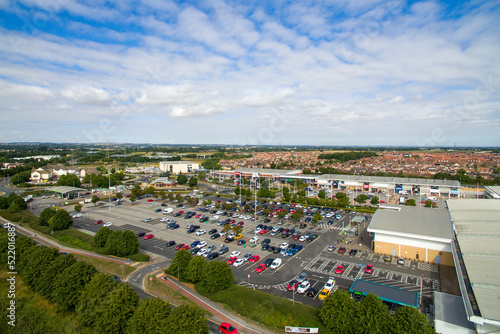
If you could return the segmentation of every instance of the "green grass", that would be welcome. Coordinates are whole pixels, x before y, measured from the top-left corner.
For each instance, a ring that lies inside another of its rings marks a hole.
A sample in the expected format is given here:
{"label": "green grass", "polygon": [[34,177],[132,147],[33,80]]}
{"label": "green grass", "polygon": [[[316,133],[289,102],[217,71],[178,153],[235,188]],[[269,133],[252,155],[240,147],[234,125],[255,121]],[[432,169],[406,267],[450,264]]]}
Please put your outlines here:
{"label": "green grass", "polygon": [[134,254],[129,257],[131,261],[142,262],[146,262],[150,260],[150,256],[146,254],[140,252],[135,254]]}
{"label": "green grass", "polygon": [[299,303],[292,304],[290,300],[257,290],[234,285],[228,289],[214,294],[208,293],[198,284],[195,284],[196,291],[215,302],[224,304],[226,308],[247,318],[255,321],[276,331],[282,331],[285,326],[316,327],[320,329],[320,333],[325,329],[318,317],[319,309]]}
{"label": "green grass", "polygon": [[136,270],[133,266],[124,265],[111,261],[96,258],[79,254],[72,254],[77,258],[92,265],[101,271],[108,273],[112,275],[116,275],[123,279],[131,273]]}
{"label": "green grass", "polygon": [[25,223],[29,223],[36,222],[38,221],[38,217],[34,215],[29,212],[24,210],[11,213],[6,209],[1,209],[0,211],[0,215],[4,218],[11,221]]}
{"label": "green grass", "polygon": [[[21,276],[16,274],[16,294],[15,299],[9,299],[6,292],[9,288],[10,283],[6,280],[9,276],[5,270],[0,270],[0,290],[5,292],[0,295],[0,315],[2,319],[0,323],[0,333],[10,334],[25,333],[33,333],[74,334],[78,333],[83,334],[91,334],[95,332],[89,328],[80,325],[76,313],[61,310],[58,306],[32,291],[24,284]],[[14,327],[7,324],[7,307],[11,300],[16,300],[16,326]]]}

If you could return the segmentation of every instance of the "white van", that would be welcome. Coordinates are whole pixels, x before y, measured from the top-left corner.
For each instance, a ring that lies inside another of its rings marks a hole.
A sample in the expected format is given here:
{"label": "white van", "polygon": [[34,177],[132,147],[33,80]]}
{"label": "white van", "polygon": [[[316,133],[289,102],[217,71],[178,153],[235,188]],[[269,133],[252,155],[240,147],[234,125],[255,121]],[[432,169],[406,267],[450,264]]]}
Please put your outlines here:
{"label": "white van", "polygon": [[173,212],[173,208],[165,208],[163,212],[163,214],[168,214]]}
{"label": "white van", "polygon": [[275,269],[279,268],[282,263],[282,259],[281,258],[277,258],[271,263],[270,267],[271,269]]}

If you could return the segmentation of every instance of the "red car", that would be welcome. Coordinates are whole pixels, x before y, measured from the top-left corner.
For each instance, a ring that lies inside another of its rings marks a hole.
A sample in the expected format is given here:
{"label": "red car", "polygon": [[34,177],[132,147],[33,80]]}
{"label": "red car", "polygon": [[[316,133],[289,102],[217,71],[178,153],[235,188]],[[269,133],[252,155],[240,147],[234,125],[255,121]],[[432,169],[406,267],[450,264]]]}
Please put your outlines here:
{"label": "red car", "polygon": [[182,247],[183,249],[184,244],[181,243],[179,244],[174,248],[177,250],[181,249]]}
{"label": "red car", "polygon": [[103,223],[103,220],[99,220],[93,223],[96,224],[94,225],[101,224]]}
{"label": "red car", "polygon": [[145,236],[144,237],[145,240],[153,238],[155,236],[152,234],[148,234]]}
{"label": "red car", "polygon": [[382,204],[386,204],[388,202],[381,200],[380,203]]}
{"label": "red car", "polygon": [[256,272],[259,273],[260,273],[266,269],[268,267],[264,264],[260,264],[256,269]]}
{"label": "red car", "polygon": [[238,334],[238,330],[236,329],[231,325],[229,323],[223,322],[219,327],[219,331],[224,334]]}
{"label": "red car", "polygon": [[338,253],[341,254],[345,253],[346,252],[346,248],[345,247],[341,247],[338,249]]}
{"label": "red car", "polygon": [[237,223],[238,226],[242,226],[245,224],[243,223],[245,222],[241,221]]}
{"label": "red car", "polygon": [[154,202],[154,200],[152,199],[148,199],[147,202]]}
{"label": "red car", "polygon": [[290,282],[287,287],[287,290],[290,291],[294,291],[297,287],[299,284],[299,282],[298,281],[294,279],[295,280],[290,281]]}
{"label": "red car", "polygon": [[258,233],[263,234],[264,234],[268,232],[266,229],[263,229]]}
{"label": "red car", "polygon": [[239,258],[235,257],[232,257],[228,259],[227,262],[229,265],[235,264],[233,263]]}
{"label": "red car", "polygon": [[254,263],[258,261],[259,261],[260,257],[259,255],[253,255],[249,260],[250,263]]}
{"label": "red car", "polygon": [[344,272],[345,268],[343,265],[340,265],[336,267],[335,272],[337,274],[342,274]]}
{"label": "red car", "polygon": [[181,210],[177,213],[182,214],[184,214],[184,212],[185,211]]}
{"label": "red car", "polygon": [[202,214],[198,214],[194,217],[196,218],[200,218]]}
{"label": "red car", "polygon": [[373,273],[373,266],[370,264],[368,264],[365,269],[364,271],[366,272],[364,273],[371,274]]}

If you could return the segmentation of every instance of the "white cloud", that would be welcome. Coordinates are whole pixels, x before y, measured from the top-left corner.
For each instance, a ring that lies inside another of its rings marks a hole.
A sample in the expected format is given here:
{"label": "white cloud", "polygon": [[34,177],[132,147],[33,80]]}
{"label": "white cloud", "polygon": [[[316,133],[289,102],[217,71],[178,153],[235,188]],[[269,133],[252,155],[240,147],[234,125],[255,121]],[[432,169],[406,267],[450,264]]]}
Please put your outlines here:
{"label": "white cloud", "polygon": [[167,85],[163,86],[157,85],[151,86],[146,86],[143,95],[136,99],[136,102],[140,104],[153,105],[161,105],[184,104],[195,104],[200,102],[200,98],[192,91],[192,87],[189,85]]}
{"label": "white cloud", "polygon": [[388,100],[389,103],[400,103],[405,101],[405,98],[402,96],[398,96]]}
{"label": "white cloud", "polygon": [[75,102],[82,104],[101,106],[105,106],[113,104],[109,96],[109,93],[102,89],[97,88],[92,86],[79,86],[77,87],[72,87],[66,90],[62,91],[62,95],[67,98]]}
{"label": "white cloud", "polygon": [[203,105],[189,106],[182,106],[174,107],[168,115],[175,118],[184,117],[197,117],[210,116],[222,114],[226,112],[225,108],[218,106],[212,106],[201,104]]}
{"label": "white cloud", "polygon": [[270,95],[261,94],[250,96],[246,96],[242,99],[237,102],[237,104],[250,107],[263,107],[276,106],[282,103],[296,92],[294,89],[285,89]]}
{"label": "white cloud", "polygon": [[27,101],[46,101],[55,98],[54,94],[48,89],[42,87],[22,84],[10,83],[0,79],[0,97],[11,99],[19,99]]}

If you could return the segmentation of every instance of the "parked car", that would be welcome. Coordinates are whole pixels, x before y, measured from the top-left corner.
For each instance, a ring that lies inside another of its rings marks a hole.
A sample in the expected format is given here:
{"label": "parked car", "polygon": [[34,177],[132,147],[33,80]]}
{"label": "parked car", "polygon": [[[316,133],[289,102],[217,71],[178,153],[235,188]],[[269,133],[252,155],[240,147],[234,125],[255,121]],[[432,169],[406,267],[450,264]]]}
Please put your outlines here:
{"label": "parked car", "polygon": [[241,253],[238,251],[234,251],[230,253],[230,257],[238,257]]}
{"label": "parked car", "polygon": [[166,247],[170,247],[176,244],[176,242],[174,241],[169,241],[166,243]]}
{"label": "parked car", "polygon": [[146,235],[147,234],[143,232],[139,232],[135,235],[138,237],[142,237]]}
{"label": "parked car", "polygon": [[405,264],[405,260],[401,257],[399,257],[397,261],[397,264],[404,265]]}
{"label": "parked car", "polygon": [[104,223],[103,222],[103,220],[97,220],[99,221],[95,221],[94,224],[95,225]]}
{"label": "parked car", "polygon": [[306,295],[310,297],[315,297],[316,295],[318,290],[316,288],[312,287],[307,291]]}
{"label": "parked car", "polygon": [[357,252],[357,249],[351,249],[349,253],[349,255],[353,256],[357,254],[358,250]]}
{"label": "parked car", "polygon": [[326,289],[327,289],[331,292],[335,285],[335,279],[333,277],[329,277],[323,288]]}
{"label": "parked car", "polygon": [[227,261],[227,262],[229,265],[233,265],[238,259],[237,257],[230,257]]}
{"label": "parked car", "polygon": [[206,233],[207,232],[203,229],[196,231],[196,235],[199,236],[200,236]]}
{"label": "parked car", "polygon": [[318,300],[323,301],[329,296],[330,292],[328,289],[325,289],[321,290],[321,291],[318,296]]}
{"label": "parked car", "polygon": [[248,260],[250,264],[251,263],[255,263],[260,260],[260,256],[258,255],[254,255]]}
{"label": "parked car", "polygon": [[307,280],[307,276],[308,276],[306,272],[302,272],[298,277],[297,280],[300,284],[301,283],[306,280]]}
{"label": "parked car", "polygon": [[329,245],[327,250],[330,252],[333,252],[335,250],[336,246],[334,245]]}
{"label": "parked car", "polygon": [[297,287],[299,284],[299,282],[295,279],[291,280],[287,286],[287,290],[290,291],[294,291]]}
{"label": "parked car", "polygon": [[345,268],[343,265],[338,265],[335,269],[335,273],[338,274],[342,274],[344,272]]}
{"label": "parked car", "polygon": [[345,247],[341,247],[338,249],[338,253],[341,254],[345,253],[346,252],[346,248]]}
{"label": "parked car", "polygon": [[111,222],[107,222],[103,224],[104,227],[108,227],[113,225],[112,224]]}
{"label": "parked car", "polygon": [[147,240],[152,238],[155,236],[152,234],[148,234],[144,236],[144,239]]}
{"label": "parked car", "polygon": [[276,269],[280,267],[282,263],[282,259],[281,258],[277,258],[271,263],[270,268],[272,269]]}
{"label": "parked car", "polygon": [[150,218],[147,218],[143,221],[146,222],[150,222],[154,219]]}
{"label": "parked car", "polygon": [[301,283],[300,283],[297,289],[297,293],[304,294],[302,293],[306,293],[310,286],[310,282],[309,281],[305,281]]}
{"label": "parked car", "polygon": [[256,268],[256,272],[259,273],[260,273],[265,270],[267,266],[265,265],[267,264],[261,264]]}
{"label": "parked car", "polygon": [[208,253],[207,259],[212,260],[218,257],[219,255],[219,253],[217,252],[213,252],[209,254]]}
{"label": "parked car", "polygon": [[368,274],[372,274],[373,272],[373,265],[369,264],[365,267],[365,268],[364,272]]}

